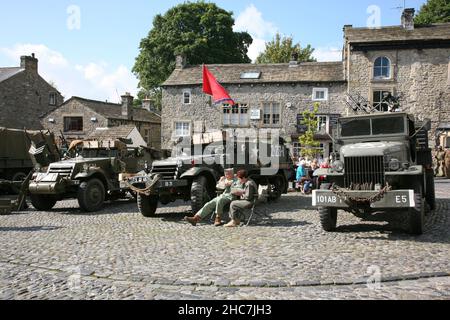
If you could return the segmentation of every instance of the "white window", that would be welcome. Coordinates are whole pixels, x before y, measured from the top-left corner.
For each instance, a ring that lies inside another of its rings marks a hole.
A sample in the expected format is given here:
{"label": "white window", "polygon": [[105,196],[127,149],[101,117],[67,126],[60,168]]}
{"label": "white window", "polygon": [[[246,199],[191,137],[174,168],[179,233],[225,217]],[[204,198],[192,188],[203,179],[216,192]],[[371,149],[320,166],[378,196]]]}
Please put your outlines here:
{"label": "white window", "polygon": [[268,126],[269,125],[280,125],[281,121],[281,108],[280,103],[263,103],[263,124]]}
{"label": "white window", "polygon": [[313,88],[313,101],[327,101],[328,99],[328,88]]}
{"label": "white window", "polygon": [[183,93],[183,104],[191,104],[191,90],[184,90]]}
{"label": "white window", "polygon": [[50,93],[49,96],[49,105],[54,106],[56,106],[57,102],[57,97],[56,93]]}
{"label": "white window", "polygon": [[318,132],[323,131],[328,132],[328,116],[320,115],[318,117],[317,115],[318,127]]}
{"label": "white window", "polygon": [[390,79],[391,77],[391,64],[390,60],[386,57],[379,57],[375,60],[374,65],[374,79]]}
{"label": "white window", "polygon": [[190,136],[191,132],[190,128],[191,126],[189,122],[176,122],[175,125],[175,135],[178,137],[185,137]]}
{"label": "white window", "polygon": [[237,104],[232,106],[228,104],[223,104],[223,126],[249,126],[249,109],[247,104]]}
{"label": "white window", "polygon": [[389,104],[386,100],[392,93],[391,91],[383,90],[374,90],[373,93],[373,106],[379,111],[383,112],[387,112],[389,109]]}
{"label": "white window", "polygon": [[299,157],[301,154],[301,144],[299,142],[295,142],[293,143],[292,152],[294,157]]}

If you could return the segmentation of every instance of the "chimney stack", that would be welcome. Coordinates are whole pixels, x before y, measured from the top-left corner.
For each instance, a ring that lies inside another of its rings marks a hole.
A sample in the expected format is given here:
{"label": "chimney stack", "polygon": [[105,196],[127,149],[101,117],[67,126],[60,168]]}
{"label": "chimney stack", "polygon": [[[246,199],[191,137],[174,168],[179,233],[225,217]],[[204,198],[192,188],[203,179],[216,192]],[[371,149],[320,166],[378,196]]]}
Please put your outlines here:
{"label": "chimney stack", "polygon": [[154,112],[153,103],[153,101],[147,97],[144,100],[143,98],[142,104],[142,108],[148,111],[153,112]]}
{"label": "chimney stack", "polygon": [[414,23],[415,9],[413,8],[407,8],[403,11],[402,15],[401,20],[402,25],[405,30],[414,30]]}
{"label": "chimney stack", "polygon": [[185,54],[178,54],[176,57],[176,69],[177,69],[181,70],[185,68],[187,64],[187,58]]}
{"label": "chimney stack", "polygon": [[290,67],[294,67],[298,66],[298,63],[299,57],[298,53],[294,52],[291,56],[291,60],[289,64]]}
{"label": "chimney stack", "polygon": [[133,120],[133,104],[134,98],[128,92],[120,98],[122,98],[122,116],[127,117],[127,119],[132,120]]}
{"label": "chimney stack", "polygon": [[37,74],[38,72],[38,59],[35,58],[35,54],[33,52],[31,56],[21,56],[21,64],[20,66],[21,68],[26,70]]}

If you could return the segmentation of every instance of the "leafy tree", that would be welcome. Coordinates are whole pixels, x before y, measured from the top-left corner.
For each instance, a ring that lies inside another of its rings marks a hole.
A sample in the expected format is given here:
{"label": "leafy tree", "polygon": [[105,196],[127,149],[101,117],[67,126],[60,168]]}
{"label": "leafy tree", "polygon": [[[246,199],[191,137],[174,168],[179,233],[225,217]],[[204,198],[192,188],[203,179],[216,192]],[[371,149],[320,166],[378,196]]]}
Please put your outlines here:
{"label": "leafy tree", "polygon": [[278,32],[274,39],[266,44],[265,51],[259,55],[256,62],[260,64],[277,63],[289,63],[294,55],[298,57],[297,62],[313,62],[317,60],[312,56],[314,49],[309,45],[305,48],[301,48],[300,43],[294,44],[292,37],[282,37]]}
{"label": "leafy tree", "polygon": [[251,61],[247,55],[248,49],[254,39],[246,32],[233,32],[234,20],[233,13],[223,10],[213,3],[199,2],[186,2],[176,6],[167,11],[164,15],[158,15],[154,18],[153,27],[146,38],[142,39],[140,46],[140,52],[136,60],[133,70],[140,81],[139,86],[145,90],[156,90],[168,78],[175,68],[175,56],[184,53],[190,64],[239,63],[247,63]]}
{"label": "leafy tree", "polygon": [[303,121],[300,123],[308,128],[306,132],[301,136],[300,136],[299,140],[301,147],[301,153],[303,157],[307,157],[312,158],[316,157],[317,153],[317,148],[320,148],[320,143],[314,139],[314,135],[317,133],[318,123],[317,114],[319,110],[319,103],[315,103],[312,110],[307,110],[303,112]]}
{"label": "leafy tree", "polygon": [[435,23],[441,23],[450,22],[450,0],[428,0],[426,4],[423,5],[415,18],[415,23],[419,25],[425,25]]}

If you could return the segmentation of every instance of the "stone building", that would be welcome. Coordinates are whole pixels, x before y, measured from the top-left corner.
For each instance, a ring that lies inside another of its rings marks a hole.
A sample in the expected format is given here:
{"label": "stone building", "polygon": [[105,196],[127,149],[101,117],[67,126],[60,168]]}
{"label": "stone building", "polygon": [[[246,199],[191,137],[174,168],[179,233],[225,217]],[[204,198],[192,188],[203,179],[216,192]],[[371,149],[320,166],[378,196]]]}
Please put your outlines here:
{"label": "stone building", "polygon": [[[353,112],[346,106],[347,95],[359,95],[382,111],[387,107],[382,100],[389,93],[402,96],[401,104],[404,111],[410,112],[420,118],[432,118],[434,131],[442,123],[450,123],[450,23],[418,27],[413,24],[414,9],[407,9],[403,12],[401,25],[374,29],[344,26],[344,41],[343,58],[341,62],[300,63],[261,65],[255,64],[207,65],[238,105],[233,107],[228,105],[212,106],[210,97],[202,93],[202,66],[189,66],[182,57],[177,57],[176,69],[163,85],[162,116],[162,147],[170,149],[175,141],[184,136],[200,131],[228,128],[279,128],[286,139],[292,141],[292,150],[295,155],[299,148],[298,137],[304,130],[301,125],[303,111],[312,108],[315,102],[320,102],[319,127],[330,133],[338,116]],[[324,155],[328,154],[332,143],[327,134],[318,135]]]}
{"label": "stone building", "polygon": [[[245,64],[209,65],[208,67],[217,78],[220,83],[224,85],[237,104],[236,106],[224,105],[217,106],[211,105],[211,98],[202,92],[202,67],[178,64],[176,69],[163,86],[162,139],[163,148],[170,149],[175,141],[180,137],[190,135],[194,132],[222,129],[240,129],[244,128],[267,129],[280,129],[283,137],[292,142],[293,153],[298,154],[298,138],[303,129],[301,118],[304,110],[312,108],[315,102],[320,103],[320,122],[319,126],[329,132],[331,127],[330,123],[335,121],[336,115],[344,112],[343,102],[346,85],[343,66],[341,62],[311,63],[302,63],[292,62],[288,64],[263,64],[259,65]],[[322,147],[327,154],[330,147],[330,137],[323,137]]]}
{"label": "stone building", "polygon": [[32,53],[32,56],[22,56],[20,67],[0,68],[0,126],[21,129],[25,128],[30,129],[42,129],[39,117],[43,114],[53,109],[57,106],[63,103],[64,98],[57,90],[39,75],[38,70],[38,61]]}
{"label": "stone building", "polygon": [[159,149],[161,148],[161,116],[145,108],[137,108],[133,107],[133,97],[127,93],[122,98],[122,104],[117,104],[86,99],[78,97],[73,97],[41,118],[41,122],[44,128],[54,132],[57,134],[62,132],[67,140],[84,139],[88,137],[98,128],[110,128],[124,126],[129,126],[136,127],[140,134],[146,142],[148,147]]}
{"label": "stone building", "polygon": [[383,95],[389,93],[396,96],[400,95],[402,109],[415,115],[420,118],[431,118],[434,138],[437,129],[441,124],[450,122],[450,23],[429,25],[429,26],[415,26],[413,21],[414,9],[406,9],[402,16],[402,24],[398,26],[377,28],[354,28],[350,26],[344,26],[344,55],[345,75],[350,93],[359,93],[380,110],[385,110],[386,106],[381,102]]}

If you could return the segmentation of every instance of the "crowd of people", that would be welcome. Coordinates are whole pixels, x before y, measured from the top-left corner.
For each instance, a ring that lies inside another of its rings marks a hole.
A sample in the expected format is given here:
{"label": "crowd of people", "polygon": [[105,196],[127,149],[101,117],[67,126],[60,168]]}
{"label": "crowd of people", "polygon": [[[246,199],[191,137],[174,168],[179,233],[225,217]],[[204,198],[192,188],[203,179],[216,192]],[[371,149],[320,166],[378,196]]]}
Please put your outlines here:
{"label": "crowd of people", "polygon": [[321,177],[314,177],[314,173],[317,169],[322,168],[329,168],[329,160],[322,157],[318,157],[311,160],[306,158],[299,158],[297,163],[296,174],[296,185],[295,189],[300,192],[304,194],[310,194],[314,189],[318,189],[321,181],[320,182]]}

